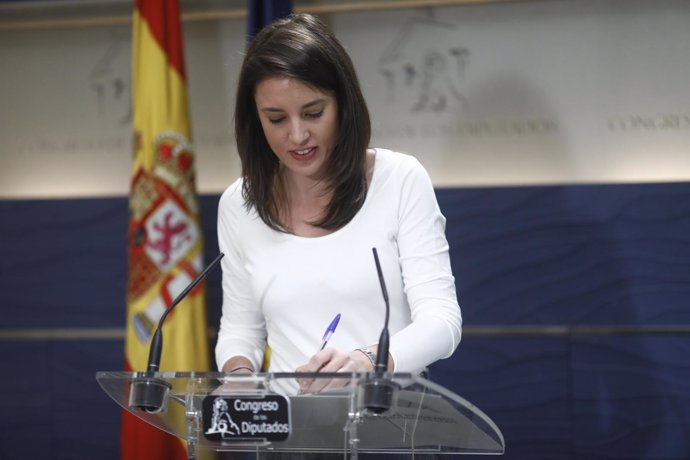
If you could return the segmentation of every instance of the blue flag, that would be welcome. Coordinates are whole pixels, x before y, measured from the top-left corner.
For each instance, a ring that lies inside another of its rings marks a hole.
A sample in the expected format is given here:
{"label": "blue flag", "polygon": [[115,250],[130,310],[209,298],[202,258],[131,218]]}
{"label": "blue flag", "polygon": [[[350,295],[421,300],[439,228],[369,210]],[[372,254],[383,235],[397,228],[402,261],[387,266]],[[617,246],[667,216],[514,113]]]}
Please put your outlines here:
{"label": "blue flag", "polygon": [[249,13],[248,16],[247,41],[250,42],[253,38],[262,28],[275,20],[275,19],[287,16],[292,13],[292,0],[248,0]]}

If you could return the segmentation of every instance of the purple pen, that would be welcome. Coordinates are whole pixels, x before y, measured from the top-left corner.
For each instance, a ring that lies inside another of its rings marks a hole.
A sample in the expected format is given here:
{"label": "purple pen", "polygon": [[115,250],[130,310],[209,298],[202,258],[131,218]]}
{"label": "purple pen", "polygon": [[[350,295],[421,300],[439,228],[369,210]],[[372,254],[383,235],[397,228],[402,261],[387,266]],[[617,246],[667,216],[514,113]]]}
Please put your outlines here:
{"label": "purple pen", "polygon": [[323,350],[336,328],[340,319],[341,314],[339,312],[331,322],[324,334],[322,338],[322,344],[319,350]]}

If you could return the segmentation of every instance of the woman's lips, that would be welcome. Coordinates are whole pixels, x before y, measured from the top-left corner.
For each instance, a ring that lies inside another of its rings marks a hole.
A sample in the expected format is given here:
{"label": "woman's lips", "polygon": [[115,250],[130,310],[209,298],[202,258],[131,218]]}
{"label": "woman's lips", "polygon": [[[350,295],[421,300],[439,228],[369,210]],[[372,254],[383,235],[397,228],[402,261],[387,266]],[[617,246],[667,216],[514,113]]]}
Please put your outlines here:
{"label": "woman's lips", "polygon": [[291,150],[289,151],[292,157],[299,161],[305,161],[309,160],[314,157],[316,151],[316,147],[310,147],[305,149]]}

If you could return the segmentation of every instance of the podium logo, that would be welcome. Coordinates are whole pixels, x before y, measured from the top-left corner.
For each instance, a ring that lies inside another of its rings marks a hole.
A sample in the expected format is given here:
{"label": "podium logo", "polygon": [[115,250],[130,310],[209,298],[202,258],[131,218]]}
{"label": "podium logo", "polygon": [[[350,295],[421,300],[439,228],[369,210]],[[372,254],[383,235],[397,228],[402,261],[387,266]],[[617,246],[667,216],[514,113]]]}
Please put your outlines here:
{"label": "podium logo", "polygon": [[219,397],[213,403],[213,411],[211,421],[211,427],[205,431],[205,435],[216,434],[220,434],[222,438],[229,436],[236,436],[240,434],[240,428],[232,419],[228,411],[228,402]]}
{"label": "podium logo", "polygon": [[291,433],[289,400],[284,396],[272,394],[261,397],[244,396],[240,397],[228,396],[209,396],[205,398],[202,405],[203,431],[206,438],[211,441],[221,442],[246,441],[254,439],[273,442],[286,440]]}

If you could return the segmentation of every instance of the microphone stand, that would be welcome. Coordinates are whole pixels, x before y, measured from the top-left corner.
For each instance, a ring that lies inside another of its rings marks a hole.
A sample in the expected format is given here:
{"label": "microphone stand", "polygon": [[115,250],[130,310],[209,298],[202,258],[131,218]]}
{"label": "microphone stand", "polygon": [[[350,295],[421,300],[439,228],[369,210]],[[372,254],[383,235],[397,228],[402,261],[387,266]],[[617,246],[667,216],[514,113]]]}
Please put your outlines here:
{"label": "microphone stand", "polygon": [[155,413],[164,411],[166,407],[167,397],[171,384],[161,379],[156,378],[152,375],[159,370],[163,343],[162,326],[169,313],[203,280],[212,269],[216,267],[225,254],[220,253],[177,297],[161,316],[150,345],[147,369],[143,377],[135,379],[131,382],[131,388],[129,405],[149,413]]}
{"label": "microphone stand", "polygon": [[395,382],[390,378],[386,376],[388,365],[389,343],[389,334],[388,325],[390,313],[390,308],[388,294],[385,283],[376,248],[372,248],[380,284],[385,304],[386,309],[384,326],[379,338],[376,361],[373,373],[368,374],[361,384],[362,390],[359,396],[359,407],[364,409],[369,412],[376,414],[383,414],[393,406],[397,396],[400,385]]}

